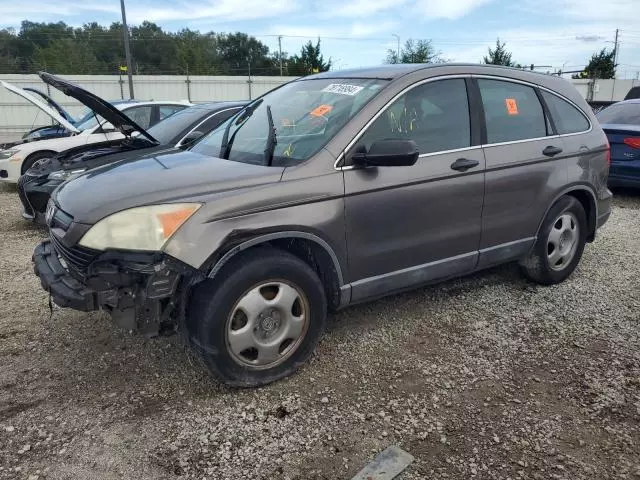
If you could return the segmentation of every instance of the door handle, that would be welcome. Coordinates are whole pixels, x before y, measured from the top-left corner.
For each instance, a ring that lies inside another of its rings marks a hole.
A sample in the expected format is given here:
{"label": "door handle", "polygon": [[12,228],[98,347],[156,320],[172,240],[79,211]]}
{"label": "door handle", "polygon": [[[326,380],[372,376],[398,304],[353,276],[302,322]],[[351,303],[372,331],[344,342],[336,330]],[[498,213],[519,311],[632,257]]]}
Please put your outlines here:
{"label": "door handle", "polygon": [[471,168],[475,167],[479,165],[479,161],[470,159],[460,158],[451,164],[451,169],[463,172]]}
{"label": "door handle", "polygon": [[550,157],[552,157],[562,152],[562,148],[554,146],[548,146],[542,151],[543,155]]}

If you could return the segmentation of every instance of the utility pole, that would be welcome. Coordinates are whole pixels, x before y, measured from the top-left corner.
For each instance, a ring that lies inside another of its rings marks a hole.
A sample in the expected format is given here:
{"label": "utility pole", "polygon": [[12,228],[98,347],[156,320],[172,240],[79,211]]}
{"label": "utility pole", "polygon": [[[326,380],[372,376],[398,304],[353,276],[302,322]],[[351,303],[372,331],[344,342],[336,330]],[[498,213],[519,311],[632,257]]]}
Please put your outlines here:
{"label": "utility pole", "polygon": [[[619,45],[619,29],[616,29],[615,33],[614,50],[614,73],[617,66],[618,55]],[[615,74],[614,77],[615,79]]]}
{"label": "utility pole", "polygon": [[282,78],[283,74],[283,66],[282,51],[282,47],[281,45],[282,35],[278,36],[279,58],[280,75]]}
{"label": "utility pole", "polygon": [[400,62],[400,36],[396,34],[392,34],[392,36],[396,38],[397,42],[397,58],[399,64]]}
{"label": "utility pole", "polygon": [[125,52],[127,67],[127,73],[128,77],[130,98],[134,100],[134,90],[132,76],[132,64],[130,48],[129,39],[129,33],[127,24],[124,0],[120,0],[121,6],[124,40]]}

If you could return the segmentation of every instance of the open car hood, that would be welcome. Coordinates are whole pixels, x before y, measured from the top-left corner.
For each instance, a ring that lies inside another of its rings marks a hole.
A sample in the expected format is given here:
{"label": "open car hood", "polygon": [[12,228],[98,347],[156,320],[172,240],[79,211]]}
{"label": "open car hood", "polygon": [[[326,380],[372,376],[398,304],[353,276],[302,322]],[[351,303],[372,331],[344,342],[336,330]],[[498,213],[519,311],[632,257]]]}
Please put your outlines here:
{"label": "open car hood", "polygon": [[133,132],[137,131],[148,139],[153,142],[158,143],[147,131],[107,101],[70,82],[46,72],[39,72],[40,78],[46,83],[54,87],[85,105],[103,118],[126,136],[130,136]]}
{"label": "open car hood", "polygon": [[0,80],[1,85],[8,90],[22,97],[37,107],[48,115],[66,129],[71,132],[75,133],[79,133],[79,130],[74,126],[58,112],[43,101],[26,91],[9,83]]}
{"label": "open car hood", "polygon": [[24,87],[23,90],[33,93],[41,97],[49,106],[53,108],[64,118],[69,122],[74,123],[75,119],[64,109],[48,95],[41,91],[34,88],[28,87]]}

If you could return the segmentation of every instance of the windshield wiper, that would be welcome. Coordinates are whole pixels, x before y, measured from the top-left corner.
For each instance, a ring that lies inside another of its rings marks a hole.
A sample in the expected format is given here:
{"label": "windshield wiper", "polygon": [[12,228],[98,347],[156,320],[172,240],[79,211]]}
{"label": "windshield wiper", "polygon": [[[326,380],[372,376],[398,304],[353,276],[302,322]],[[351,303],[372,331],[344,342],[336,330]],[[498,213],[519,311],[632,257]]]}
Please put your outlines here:
{"label": "windshield wiper", "polygon": [[266,166],[271,166],[273,158],[275,148],[277,143],[276,130],[274,123],[270,105],[267,105],[266,109],[268,124],[268,134],[266,146],[264,152]]}
{"label": "windshield wiper", "polygon": [[[260,99],[243,110],[230,119],[225,129],[221,143],[220,154],[220,158],[228,159],[233,142],[237,133],[246,120],[248,120],[254,112],[257,107],[262,103],[262,99]],[[237,124],[238,122],[242,122],[242,124],[238,126],[231,137],[229,138],[230,129],[233,124]]]}

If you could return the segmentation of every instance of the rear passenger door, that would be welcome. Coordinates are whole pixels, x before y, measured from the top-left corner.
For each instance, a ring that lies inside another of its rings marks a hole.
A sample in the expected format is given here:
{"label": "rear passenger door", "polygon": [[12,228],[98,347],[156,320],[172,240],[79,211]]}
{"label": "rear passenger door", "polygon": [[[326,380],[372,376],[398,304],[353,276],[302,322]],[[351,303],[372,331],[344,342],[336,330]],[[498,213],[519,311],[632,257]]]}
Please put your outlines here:
{"label": "rear passenger door", "polygon": [[[385,107],[346,153],[344,170],[346,229],[349,260],[349,276],[352,281],[352,300],[356,301],[424,283],[432,280],[473,270],[477,262],[484,188],[484,159],[479,139],[472,130],[466,83],[464,77],[431,81],[410,88]],[[384,167],[350,168],[350,156],[354,151],[368,150],[374,141],[392,138],[410,139],[416,142],[420,155],[416,163],[409,167]],[[467,159],[476,165],[463,172],[451,168],[458,159]]]}
{"label": "rear passenger door", "polygon": [[482,235],[479,266],[484,267],[521,257],[532,246],[540,220],[549,206],[549,197],[567,182],[567,169],[564,157],[562,140],[555,132],[546,112],[537,89],[530,85],[507,80],[478,77],[477,84],[485,116],[486,136],[483,148],[486,160],[486,181],[484,205],[482,219]]}

